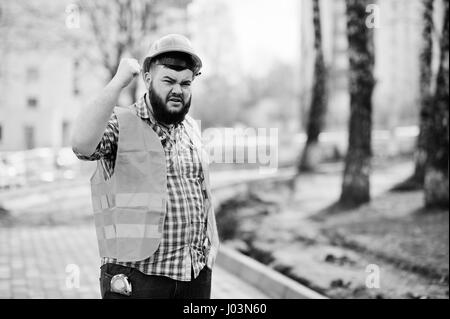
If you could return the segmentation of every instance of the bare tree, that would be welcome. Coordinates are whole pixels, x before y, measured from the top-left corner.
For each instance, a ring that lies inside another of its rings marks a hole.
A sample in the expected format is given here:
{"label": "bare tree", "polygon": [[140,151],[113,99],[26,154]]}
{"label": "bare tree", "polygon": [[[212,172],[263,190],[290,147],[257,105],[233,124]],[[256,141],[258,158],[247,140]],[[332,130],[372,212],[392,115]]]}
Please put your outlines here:
{"label": "bare tree", "polygon": [[327,105],[327,75],[322,44],[322,39],[320,9],[320,0],[313,0],[313,15],[314,37],[315,35],[314,46],[316,55],[315,60],[312,98],[309,113],[307,125],[307,141],[298,165],[298,172],[313,171],[315,164],[315,154],[318,148],[319,136],[323,128]]}
{"label": "bare tree", "polygon": [[[82,11],[87,17],[95,40],[95,44],[101,59],[102,64],[107,71],[109,78],[112,78],[122,57],[127,54],[133,57],[141,57],[145,48],[143,44],[146,38],[145,36],[156,29],[155,21],[156,15],[152,6],[152,1],[110,0],[101,0],[99,1],[81,1]],[[133,82],[129,89],[130,99],[134,101],[137,87],[136,81]]]}
{"label": "bare tree", "polygon": [[64,16],[66,5],[64,2],[52,2],[48,0],[33,1],[19,0],[3,0],[0,5],[0,38],[1,42],[0,51],[24,51],[45,49],[46,50],[61,50],[65,49],[68,53],[76,40],[64,25]]}
{"label": "bare tree", "polygon": [[[149,46],[150,40],[154,38],[159,28],[158,19],[164,13],[164,9],[171,7],[186,7],[190,0],[121,0],[101,0],[93,1],[81,0],[82,11],[86,16],[92,31],[97,49],[100,56],[102,64],[108,72],[110,79],[114,76],[121,58],[128,55],[138,59],[142,57]],[[128,89],[131,101],[136,98],[137,83],[135,79]]]}
{"label": "bare tree", "polygon": [[440,52],[439,67],[436,82],[436,88],[432,103],[432,109],[430,113],[428,127],[429,133],[426,137],[427,152],[427,156],[424,187],[425,191],[425,206],[430,207],[436,206],[448,208],[449,202],[449,105],[448,107],[449,100],[449,0],[444,0],[444,13],[442,33],[440,40]]}
{"label": "bare tree", "polygon": [[350,110],[349,133],[349,145],[345,163],[340,204],[347,206],[354,206],[370,201],[370,196],[371,142],[372,120],[372,95],[375,84],[373,75],[374,61],[374,44],[373,29],[365,25],[369,14],[366,11],[367,6],[374,1],[368,0],[346,0],[347,24],[347,34],[349,45],[349,66]]}

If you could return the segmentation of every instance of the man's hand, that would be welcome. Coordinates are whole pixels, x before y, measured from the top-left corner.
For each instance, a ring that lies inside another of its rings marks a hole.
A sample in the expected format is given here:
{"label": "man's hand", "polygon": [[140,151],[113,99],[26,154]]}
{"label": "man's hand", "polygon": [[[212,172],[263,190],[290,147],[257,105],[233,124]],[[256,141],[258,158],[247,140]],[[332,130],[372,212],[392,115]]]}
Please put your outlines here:
{"label": "man's hand", "polygon": [[141,68],[137,60],[129,58],[125,58],[120,61],[117,71],[112,80],[112,82],[116,83],[119,87],[123,89],[124,88],[132,81],[134,77],[140,73]]}

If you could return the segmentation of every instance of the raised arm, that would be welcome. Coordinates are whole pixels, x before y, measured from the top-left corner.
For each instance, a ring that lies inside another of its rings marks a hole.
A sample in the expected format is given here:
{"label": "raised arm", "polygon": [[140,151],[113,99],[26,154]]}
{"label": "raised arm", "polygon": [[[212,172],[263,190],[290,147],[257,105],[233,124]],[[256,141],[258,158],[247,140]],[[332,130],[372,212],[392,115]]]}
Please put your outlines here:
{"label": "raised arm", "polygon": [[74,123],[74,127],[72,137],[72,148],[78,153],[88,156],[95,152],[96,148],[100,141],[103,135],[114,108],[117,104],[120,93],[132,80],[140,71],[140,67],[138,61],[134,59],[122,59],[115,75],[111,81],[104,87],[98,96],[89,103],[82,107]]}

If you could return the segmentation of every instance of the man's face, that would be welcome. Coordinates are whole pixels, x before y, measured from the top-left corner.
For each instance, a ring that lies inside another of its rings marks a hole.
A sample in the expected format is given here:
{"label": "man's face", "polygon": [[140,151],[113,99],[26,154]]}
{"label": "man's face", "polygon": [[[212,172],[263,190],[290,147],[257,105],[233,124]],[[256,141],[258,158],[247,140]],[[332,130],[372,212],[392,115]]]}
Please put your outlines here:
{"label": "man's face", "polygon": [[156,120],[168,124],[172,124],[181,122],[189,111],[191,100],[191,84],[193,80],[193,72],[187,69],[179,71],[174,70],[158,64],[152,71],[151,81],[149,87],[149,97]]}

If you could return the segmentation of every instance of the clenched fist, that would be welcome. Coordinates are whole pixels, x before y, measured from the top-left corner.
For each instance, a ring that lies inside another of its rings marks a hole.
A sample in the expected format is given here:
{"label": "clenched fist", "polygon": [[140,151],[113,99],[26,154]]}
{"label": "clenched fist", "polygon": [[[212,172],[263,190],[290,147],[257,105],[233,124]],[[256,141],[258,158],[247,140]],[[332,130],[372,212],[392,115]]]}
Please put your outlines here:
{"label": "clenched fist", "polygon": [[125,88],[133,79],[134,77],[140,73],[141,68],[137,60],[135,59],[127,58],[123,58],[120,62],[116,73],[114,76],[113,81],[117,83],[121,88]]}

